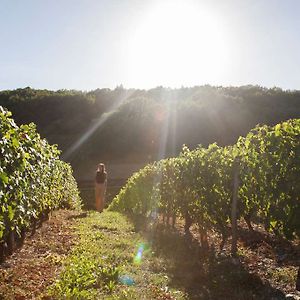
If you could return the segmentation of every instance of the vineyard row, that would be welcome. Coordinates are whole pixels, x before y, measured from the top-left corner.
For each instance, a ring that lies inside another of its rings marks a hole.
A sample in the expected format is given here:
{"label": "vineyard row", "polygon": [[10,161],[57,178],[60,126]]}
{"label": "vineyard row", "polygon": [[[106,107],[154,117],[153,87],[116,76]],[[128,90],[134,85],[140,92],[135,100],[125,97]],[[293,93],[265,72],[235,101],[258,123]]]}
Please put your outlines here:
{"label": "vineyard row", "polygon": [[56,146],[49,145],[47,141],[41,138],[37,132],[34,124],[17,126],[11,117],[11,113],[0,106],[0,199],[0,260],[6,254],[10,254],[14,249],[17,242],[22,242],[25,236],[26,231],[35,229],[36,224],[40,222],[47,217],[50,211],[60,207],[80,206],[79,194],[76,182],[72,174],[71,166],[59,159],[60,152]]}
{"label": "vineyard row", "polygon": [[[187,231],[193,222],[198,225],[203,245],[207,245],[207,235],[210,230],[217,231],[222,237],[221,249],[231,233],[233,218],[244,219],[251,231],[253,222],[263,224],[267,230],[290,239],[300,237],[300,119],[293,119],[273,126],[258,126],[250,131],[246,137],[240,137],[235,145],[224,147],[213,144],[206,148],[200,146],[193,150],[189,150],[185,145],[179,157],[165,159],[148,165],[133,175],[112,202],[110,209],[115,209],[127,213],[152,218],[161,213],[168,219],[172,217],[173,224],[178,216],[184,217]],[[236,199],[236,207],[233,207],[233,199]]]}

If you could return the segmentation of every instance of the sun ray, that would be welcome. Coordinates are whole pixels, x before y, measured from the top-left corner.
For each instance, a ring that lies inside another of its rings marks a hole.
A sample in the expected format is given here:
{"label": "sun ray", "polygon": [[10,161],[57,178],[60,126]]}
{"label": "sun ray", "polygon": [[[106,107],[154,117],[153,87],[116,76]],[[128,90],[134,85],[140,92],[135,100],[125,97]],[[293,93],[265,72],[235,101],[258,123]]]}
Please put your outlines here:
{"label": "sun ray", "polygon": [[101,114],[97,121],[90,125],[86,132],[67,149],[62,156],[62,160],[67,160],[80,148],[97,129],[101,128],[102,125],[108,120],[111,113],[117,109],[132,95],[134,91],[129,90],[129,92],[124,95],[121,95],[119,99],[110,108],[108,112]]}

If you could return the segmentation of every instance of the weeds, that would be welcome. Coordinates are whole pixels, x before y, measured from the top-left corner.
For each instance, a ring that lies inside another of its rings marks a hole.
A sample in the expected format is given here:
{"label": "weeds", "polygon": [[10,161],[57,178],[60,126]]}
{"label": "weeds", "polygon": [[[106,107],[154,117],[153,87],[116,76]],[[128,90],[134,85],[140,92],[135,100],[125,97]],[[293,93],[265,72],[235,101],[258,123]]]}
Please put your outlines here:
{"label": "weeds", "polygon": [[[65,260],[63,271],[58,279],[49,290],[49,296],[55,299],[158,299],[174,299],[171,296],[174,291],[168,289],[168,277],[163,273],[155,273],[156,270],[163,269],[162,265],[166,264],[166,260],[158,260],[152,256],[151,248],[141,236],[139,233],[134,232],[134,227],[125,217],[118,213],[105,211],[101,214],[94,212],[89,212],[85,218],[76,219],[77,229],[80,239],[78,243],[74,248],[70,256]],[[182,295],[184,293],[176,291],[177,294]],[[154,261],[155,269],[151,268]],[[179,296],[175,299],[182,299]]]}

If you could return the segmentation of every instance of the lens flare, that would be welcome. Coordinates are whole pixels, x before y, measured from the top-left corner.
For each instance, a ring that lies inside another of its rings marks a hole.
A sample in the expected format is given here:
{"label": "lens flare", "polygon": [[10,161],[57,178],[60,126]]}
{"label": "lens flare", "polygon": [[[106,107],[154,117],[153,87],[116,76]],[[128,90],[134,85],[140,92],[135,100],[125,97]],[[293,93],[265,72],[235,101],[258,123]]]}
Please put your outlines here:
{"label": "lens flare", "polygon": [[128,275],[123,275],[118,278],[118,279],[120,283],[124,285],[131,286],[135,284],[134,280]]}
{"label": "lens flare", "polygon": [[145,250],[146,246],[144,243],[140,243],[142,244],[139,244],[137,253],[135,257],[134,258],[134,263],[136,264],[140,264],[142,262],[142,258],[144,250]]}

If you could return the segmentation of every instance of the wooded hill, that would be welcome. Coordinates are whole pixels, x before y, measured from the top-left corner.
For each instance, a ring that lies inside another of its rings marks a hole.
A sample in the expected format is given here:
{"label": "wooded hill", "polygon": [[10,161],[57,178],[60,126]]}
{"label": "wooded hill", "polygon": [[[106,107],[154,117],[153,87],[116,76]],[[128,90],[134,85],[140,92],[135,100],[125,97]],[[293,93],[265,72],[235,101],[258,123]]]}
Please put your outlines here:
{"label": "wooded hill", "polygon": [[[291,118],[300,118],[300,91],[285,91],[279,88],[269,89],[257,86],[227,87],[215,87],[207,85],[188,88],[173,89],[160,87],[148,90],[125,89],[121,86],[114,89],[99,89],[87,92],[68,90],[51,91],[47,90],[37,90],[29,88],[0,91],[0,104],[10,110],[18,125],[33,122],[37,124],[37,129],[51,144],[56,143],[63,152],[63,158],[73,165],[77,177],[99,161],[136,163],[147,162],[178,154],[184,143],[192,149],[199,144],[205,146],[216,141],[221,146],[233,144],[239,136],[245,135],[257,124],[263,124],[272,125]],[[86,137],[80,145],[71,151],[73,145],[82,137]]]}

